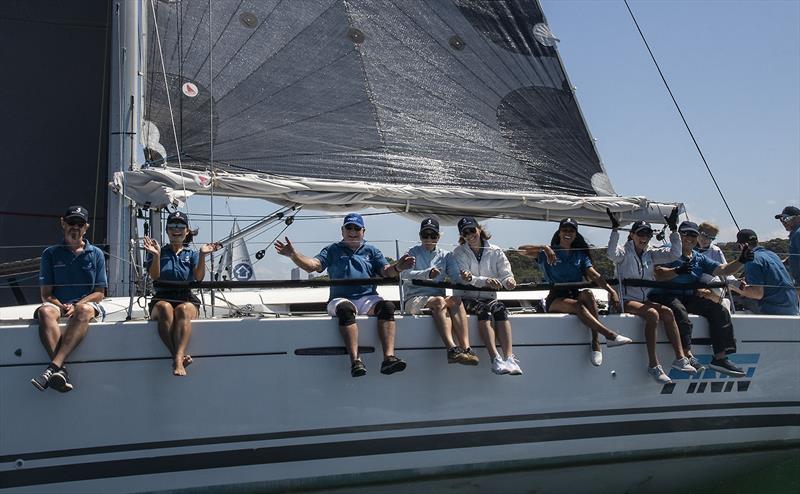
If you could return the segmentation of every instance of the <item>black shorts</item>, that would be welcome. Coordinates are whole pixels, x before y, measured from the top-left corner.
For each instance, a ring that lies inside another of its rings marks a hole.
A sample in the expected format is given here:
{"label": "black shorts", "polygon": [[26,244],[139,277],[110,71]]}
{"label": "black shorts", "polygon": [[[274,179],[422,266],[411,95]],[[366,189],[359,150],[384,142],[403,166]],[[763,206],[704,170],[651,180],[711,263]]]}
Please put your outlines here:
{"label": "black shorts", "polygon": [[173,309],[182,304],[190,301],[196,307],[199,312],[201,302],[189,289],[184,291],[163,291],[157,292],[153,298],[149,303],[148,308],[148,313],[151,314],[156,303],[160,301],[167,301],[173,308]]}
{"label": "black shorts", "polygon": [[466,312],[470,314],[478,316],[479,321],[491,320],[493,318],[500,320],[507,320],[508,316],[508,312],[504,304],[496,299],[462,299]]}
{"label": "black shorts", "polygon": [[558,299],[568,298],[577,300],[578,296],[582,289],[574,288],[555,288],[551,289],[545,301],[545,308],[546,312],[550,312],[550,307],[553,302]]}

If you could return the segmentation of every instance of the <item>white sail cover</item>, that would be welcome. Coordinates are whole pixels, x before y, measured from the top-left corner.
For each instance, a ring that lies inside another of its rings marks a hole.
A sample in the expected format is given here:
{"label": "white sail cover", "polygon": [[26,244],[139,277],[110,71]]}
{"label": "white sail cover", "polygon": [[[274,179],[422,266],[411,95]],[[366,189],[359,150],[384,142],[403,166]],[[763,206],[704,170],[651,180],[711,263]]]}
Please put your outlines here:
{"label": "white sail cover", "polygon": [[265,0],[257,2],[222,0],[211,2],[154,2],[156,13],[149,21],[147,77],[142,144],[150,161],[141,169],[114,178],[135,201],[157,207],[184,200],[187,194],[211,192],[255,197],[325,209],[379,206],[414,214],[467,214],[539,219],[568,214],[580,219],[598,220],[608,206],[615,211],[637,211],[637,217],[657,219],[672,205],[652,205],[644,198],[617,198],[594,146],[556,50],[557,37],[551,32],[536,0]]}

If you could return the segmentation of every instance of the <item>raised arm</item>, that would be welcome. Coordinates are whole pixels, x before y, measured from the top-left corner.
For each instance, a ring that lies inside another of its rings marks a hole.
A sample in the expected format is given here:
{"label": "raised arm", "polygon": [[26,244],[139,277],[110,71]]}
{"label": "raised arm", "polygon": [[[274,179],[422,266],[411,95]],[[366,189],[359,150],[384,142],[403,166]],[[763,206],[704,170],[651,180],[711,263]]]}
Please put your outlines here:
{"label": "raised arm", "polygon": [[205,259],[207,255],[221,248],[221,243],[214,243],[206,244],[202,245],[198,252],[198,262],[193,271],[194,279],[197,281],[201,281],[204,279],[206,270]]}
{"label": "raised arm", "polygon": [[616,264],[618,264],[622,262],[625,256],[625,252],[624,247],[619,247],[619,230],[613,229],[610,234],[607,247],[607,258]]}
{"label": "raised arm", "polygon": [[285,237],[285,243],[277,239],[275,243],[275,247],[278,254],[288,257],[299,267],[307,272],[320,272],[323,270],[321,262],[316,258],[307,257],[296,250],[288,237]]}
{"label": "raised arm", "polygon": [[557,259],[554,250],[548,245],[523,245],[517,248],[524,255],[532,257],[538,257],[540,252],[544,252],[547,258],[547,263],[553,265]]}

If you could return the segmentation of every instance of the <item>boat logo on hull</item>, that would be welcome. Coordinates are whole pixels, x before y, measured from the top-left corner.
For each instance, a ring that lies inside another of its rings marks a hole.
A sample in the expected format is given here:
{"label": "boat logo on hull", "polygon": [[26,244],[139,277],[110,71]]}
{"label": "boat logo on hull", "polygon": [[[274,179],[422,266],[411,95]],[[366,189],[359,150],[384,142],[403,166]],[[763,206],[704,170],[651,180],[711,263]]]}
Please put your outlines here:
{"label": "boat logo on hull", "polygon": [[672,394],[677,391],[689,394],[710,393],[747,392],[755,374],[760,354],[733,354],[728,356],[732,363],[743,368],[746,374],[743,378],[736,379],[708,368],[713,355],[694,355],[702,364],[706,366],[705,370],[694,375],[670,368],[669,377],[673,382],[663,386],[660,394]]}

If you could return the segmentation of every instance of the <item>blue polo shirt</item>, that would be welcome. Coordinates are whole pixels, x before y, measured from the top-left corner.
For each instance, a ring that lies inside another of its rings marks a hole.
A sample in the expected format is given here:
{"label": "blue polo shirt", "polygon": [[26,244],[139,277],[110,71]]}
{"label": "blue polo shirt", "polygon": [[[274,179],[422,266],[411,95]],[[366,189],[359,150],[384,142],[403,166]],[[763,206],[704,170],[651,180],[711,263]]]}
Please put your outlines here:
{"label": "blue polo shirt", "polygon": [[[364,243],[353,252],[343,241],[326,246],[315,257],[321,264],[323,270],[327,269],[329,277],[333,280],[338,279],[353,279],[370,278],[381,276],[383,267],[389,264],[380,250],[370,244]],[[358,285],[354,286],[330,286],[330,299],[345,298],[352,300],[371,295],[377,295],[376,285]]]}
{"label": "blue polo shirt", "polygon": [[745,281],[752,285],[764,285],[764,296],[758,301],[759,309],[762,314],[798,315],[798,298],[789,274],[776,254],[760,246],[753,248],[754,260],[745,264]]}
{"label": "blue polo shirt", "polygon": [[56,245],[46,248],[40,259],[40,267],[39,282],[40,286],[53,286],[53,294],[61,303],[68,304],[76,302],[97,289],[107,287],[107,277],[105,269],[105,261],[103,253],[100,249],[90,244],[88,240],[84,239],[84,250],[76,256],[65,243]]}
{"label": "blue polo shirt", "polygon": [[794,280],[795,287],[800,287],[800,225],[796,225],[791,231],[789,237],[789,271]]}
{"label": "blue polo shirt", "polygon": [[[402,272],[401,277],[404,281],[404,295],[406,299],[417,296],[445,296],[445,289],[415,285],[411,282],[404,280],[422,279],[437,282],[442,282],[449,277],[452,283],[461,283],[459,268],[457,262],[451,253],[438,247],[430,251],[420,244],[409,250],[408,254],[415,258],[415,264],[414,268]],[[441,272],[436,278],[432,279],[428,277],[430,270],[433,266]]]}
{"label": "blue polo shirt", "polygon": [[[166,281],[195,281],[193,273],[199,262],[199,252],[186,247],[175,253],[169,244],[160,248],[160,273],[159,280]],[[148,270],[152,262],[152,255],[149,254],[145,263]],[[164,288],[156,288],[156,293],[167,291],[174,291],[174,289]]]}
{"label": "blue polo shirt", "polygon": [[539,269],[544,273],[544,281],[552,283],[566,283],[583,281],[586,270],[593,265],[587,253],[583,250],[564,249],[559,245],[550,245],[556,255],[556,262],[552,266],[548,263],[546,254],[542,251],[539,253],[538,258]]}
{"label": "blue polo shirt", "polygon": [[[712,275],[713,273],[720,264],[710,259],[706,256],[698,252],[694,251],[692,256],[689,261],[691,269],[689,273],[676,275],[670,282],[675,283],[682,283],[689,284],[699,282],[704,274]],[[657,287],[650,290],[648,295],[657,294],[692,295],[694,294],[695,289],[661,288]],[[670,263],[661,265],[662,267],[673,268],[678,267],[686,261],[686,256],[681,256],[679,259]]]}

